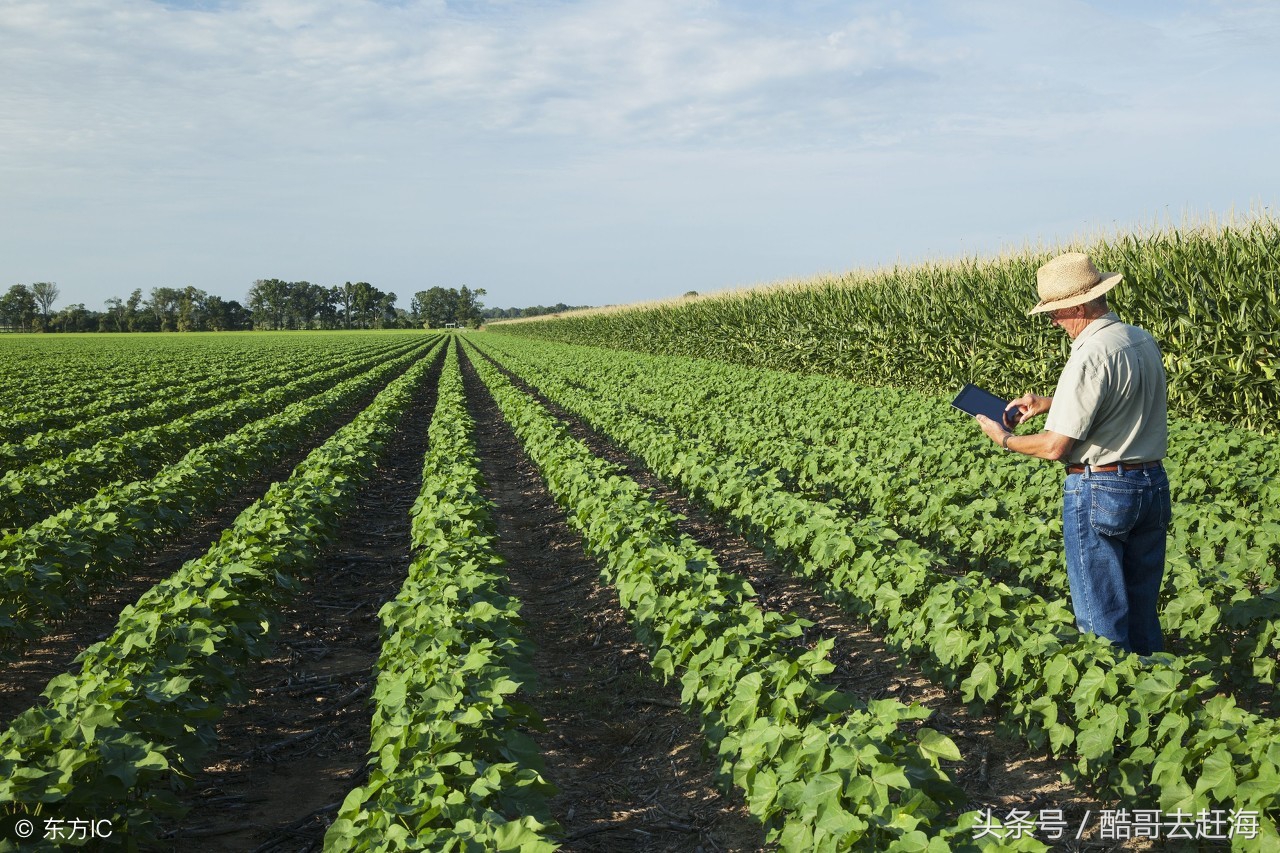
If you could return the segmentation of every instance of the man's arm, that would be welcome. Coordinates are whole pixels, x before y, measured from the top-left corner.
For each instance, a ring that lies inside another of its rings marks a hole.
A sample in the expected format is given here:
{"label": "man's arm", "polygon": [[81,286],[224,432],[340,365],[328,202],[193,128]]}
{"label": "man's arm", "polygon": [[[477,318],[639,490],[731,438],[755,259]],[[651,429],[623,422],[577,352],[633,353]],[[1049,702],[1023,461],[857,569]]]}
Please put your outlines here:
{"label": "man's arm", "polygon": [[1035,395],[1028,392],[1010,402],[1006,408],[1006,412],[1016,410],[1019,415],[1016,423],[1022,423],[1031,418],[1050,411],[1053,401],[1053,397],[1044,397]]}
{"label": "man's arm", "polygon": [[1012,435],[999,424],[983,415],[978,415],[977,419],[983,431],[992,441],[1018,453],[1052,461],[1065,461],[1077,439],[1062,434],[1045,430],[1037,434]]}

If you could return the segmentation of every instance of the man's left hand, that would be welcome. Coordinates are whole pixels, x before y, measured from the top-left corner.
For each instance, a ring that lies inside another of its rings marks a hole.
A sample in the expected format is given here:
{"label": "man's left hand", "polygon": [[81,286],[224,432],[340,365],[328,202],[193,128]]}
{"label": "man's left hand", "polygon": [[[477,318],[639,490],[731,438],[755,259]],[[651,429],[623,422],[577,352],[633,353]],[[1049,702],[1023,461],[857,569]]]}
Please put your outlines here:
{"label": "man's left hand", "polygon": [[1001,425],[984,415],[977,415],[976,419],[983,431],[991,440],[997,444],[1001,444],[1006,436],[1012,434]]}

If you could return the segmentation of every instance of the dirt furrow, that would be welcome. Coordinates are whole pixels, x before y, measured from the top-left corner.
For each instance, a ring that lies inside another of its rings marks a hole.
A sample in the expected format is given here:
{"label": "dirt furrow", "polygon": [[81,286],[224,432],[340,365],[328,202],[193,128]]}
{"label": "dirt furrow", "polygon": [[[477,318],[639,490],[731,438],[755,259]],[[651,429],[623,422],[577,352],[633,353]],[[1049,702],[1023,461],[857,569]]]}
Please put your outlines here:
{"label": "dirt furrow", "polygon": [[273,482],[287,478],[294,467],[331,435],[365,409],[377,394],[375,389],[338,414],[298,449],[284,456],[250,480],[245,480],[217,511],[202,516],[192,525],[157,547],[138,550],[134,557],[134,566],[93,594],[89,601],[55,625],[49,633],[33,642],[14,660],[4,664],[0,688],[0,718],[5,724],[35,703],[51,678],[72,669],[76,657],[86,648],[112,634],[123,607],[137,601],[148,589],[172,574],[186,562],[205,553],[242,511],[262,496]]}
{"label": "dirt furrow", "polygon": [[560,789],[551,806],[564,831],[564,851],[715,851],[764,849],[762,830],[748,815],[739,795],[719,792],[696,722],[679,710],[677,686],[659,684],[649,676],[648,655],[635,639],[612,589],[599,584],[599,569],[589,557],[493,401],[465,360],[464,378],[489,498],[495,502],[499,553],[506,562],[511,591],[521,601],[525,632],[536,648],[533,661],[540,680],[525,696],[545,722],[545,731],[531,733],[547,760],[546,777]]}
{"label": "dirt furrow", "polygon": [[[902,660],[874,631],[815,590],[810,581],[792,575],[776,561],[647,469],[643,463],[578,417],[555,404],[515,374],[503,369],[505,375],[565,423],[573,436],[588,446],[595,454],[616,464],[676,513],[684,516],[679,529],[712,551],[722,569],[744,576],[757,592],[760,608],[795,614],[815,624],[805,633],[809,642],[827,636],[836,642],[828,658],[837,668],[825,678],[835,686],[865,700],[891,697],[907,704],[916,702],[935,712],[926,724],[950,736],[961,750],[963,761],[946,769],[970,799],[966,808],[989,809],[994,817],[1003,818],[1013,809],[1030,811],[1034,817],[1041,809],[1061,809],[1078,820],[1090,809],[1095,817],[1100,808],[1118,808],[1124,805],[1103,805],[1061,780],[1068,763],[1053,758],[1003,730],[996,716],[972,712],[957,696],[931,682],[916,666]],[[1086,841],[1090,850],[1130,849],[1125,846]]]}
{"label": "dirt furrow", "polygon": [[421,469],[439,369],[437,365],[427,376],[388,445],[372,479],[362,488],[302,590],[281,615],[276,651],[251,674],[251,700],[229,710],[219,725],[219,751],[183,798],[190,811],[181,823],[170,827],[156,849],[178,851],[288,851],[319,850],[326,830],[346,794],[365,780],[371,718],[369,698],[374,683],[372,669],[381,648],[378,609],[397,594],[407,574],[410,552],[410,511],[421,485]]}

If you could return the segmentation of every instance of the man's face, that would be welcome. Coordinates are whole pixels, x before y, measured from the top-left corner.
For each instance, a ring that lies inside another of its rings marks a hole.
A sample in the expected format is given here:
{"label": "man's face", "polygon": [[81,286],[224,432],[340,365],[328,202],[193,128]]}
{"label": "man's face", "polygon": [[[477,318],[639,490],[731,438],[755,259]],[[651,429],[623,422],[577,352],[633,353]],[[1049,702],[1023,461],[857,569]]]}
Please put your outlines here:
{"label": "man's face", "polygon": [[1062,329],[1072,341],[1081,333],[1088,324],[1087,314],[1085,305],[1079,305],[1046,312],[1051,324]]}
{"label": "man's face", "polygon": [[1063,321],[1073,318],[1077,310],[1077,307],[1071,307],[1058,309],[1046,312],[1052,326],[1063,327]]}

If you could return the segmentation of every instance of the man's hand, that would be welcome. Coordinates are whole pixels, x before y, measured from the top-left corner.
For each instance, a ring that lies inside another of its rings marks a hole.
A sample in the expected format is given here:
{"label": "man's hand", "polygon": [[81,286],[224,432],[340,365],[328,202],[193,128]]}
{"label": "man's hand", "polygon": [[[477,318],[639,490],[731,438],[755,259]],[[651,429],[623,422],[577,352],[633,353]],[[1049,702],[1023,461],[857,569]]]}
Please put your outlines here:
{"label": "man's hand", "polygon": [[[1017,436],[1020,447],[1014,448],[1011,443],[1006,449],[1029,456],[1059,462],[1067,461],[1076,440],[1068,436],[1054,432],[1044,431],[1037,433]],[[999,423],[983,415],[977,415],[976,419],[983,431],[994,443],[1004,446],[1005,439],[1013,436],[1012,432],[1004,429]]]}
{"label": "man's hand", "polygon": [[1026,393],[1010,402],[1006,410],[1005,420],[1010,428],[1031,418],[1049,411],[1054,398],[1037,396],[1030,393]]}
{"label": "man's hand", "polygon": [[1006,436],[1011,433],[1001,425],[984,415],[977,415],[975,417],[983,431],[994,443],[1001,444]]}

